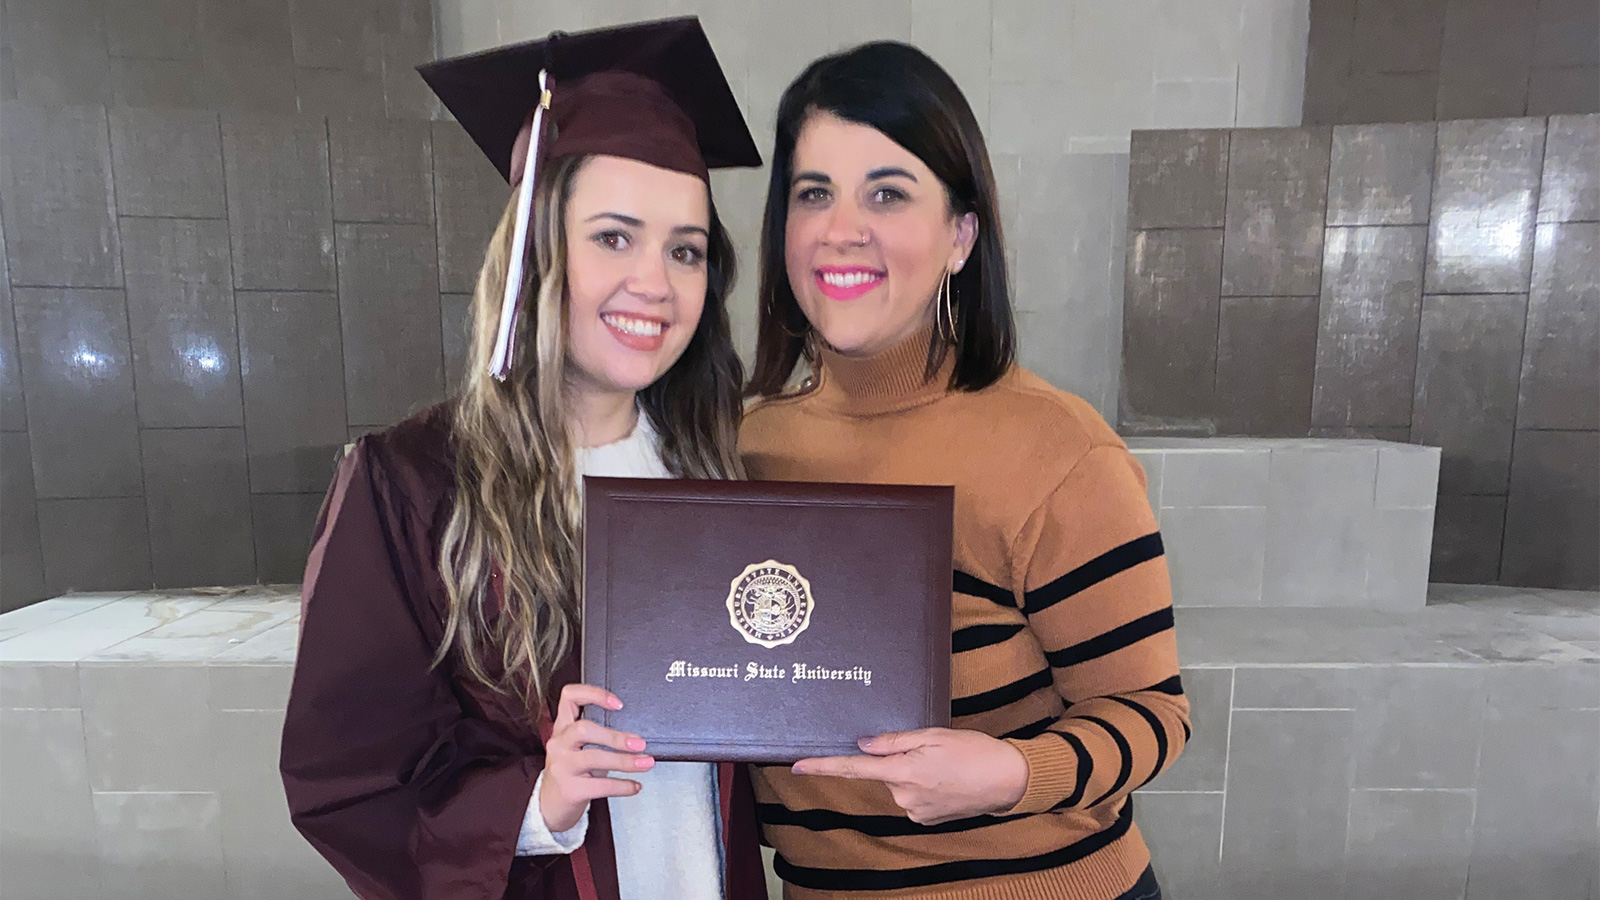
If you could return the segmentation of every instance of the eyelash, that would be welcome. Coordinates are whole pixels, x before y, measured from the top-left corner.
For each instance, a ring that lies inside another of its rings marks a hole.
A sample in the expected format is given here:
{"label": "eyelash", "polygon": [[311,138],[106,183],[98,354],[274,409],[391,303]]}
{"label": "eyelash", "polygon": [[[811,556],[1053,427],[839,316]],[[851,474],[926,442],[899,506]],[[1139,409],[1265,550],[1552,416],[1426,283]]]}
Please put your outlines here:
{"label": "eyelash", "polygon": [[[680,264],[691,267],[698,267],[704,262],[706,253],[698,247],[691,244],[685,244],[672,248],[669,252],[674,260]],[[594,236],[593,240],[603,248],[615,252],[620,252],[626,248],[631,239],[627,234],[615,230],[602,232]]]}
{"label": "eyelash", "polygon": [[[881,187],[874,190],[870,195],[875,203],[886,205],[902,202],[908,199],[907,195],[898,188],[890,187]],[[808,205],[826,202],[830,196],[827,189],[813,186],[801,189],[796,195],[796,201]]]}

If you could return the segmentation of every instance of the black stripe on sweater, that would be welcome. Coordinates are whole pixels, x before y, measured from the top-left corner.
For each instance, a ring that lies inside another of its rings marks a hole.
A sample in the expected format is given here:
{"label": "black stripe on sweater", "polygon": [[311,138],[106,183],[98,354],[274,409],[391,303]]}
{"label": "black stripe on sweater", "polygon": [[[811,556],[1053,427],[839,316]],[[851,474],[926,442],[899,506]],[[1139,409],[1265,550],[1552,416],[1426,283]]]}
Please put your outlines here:
{"label": "black stripe on sweater", "polygon": [[1156,762],[1151,772],[1135,789],[1142,787],[1163,770],[1167,763],[1168,741],[1164,726],[1156,715],[1141,703],[1122,696],[1109,696],[1109,700],[1119,703],[1133,710],[1144,719],[1154,734],[1157,745],[1157,755]]}
{"label": "black stripe on sweater", "polygon": [[1047,652],[1045,656],[1052,667],[1064,668],[1102,657],[1126,648],[1140,641],[1174,627],[1174,615],[1172,607],[1168,606],[1072,646]]}
{"label": "black stripe on sweater", "polygon": [[1032,814],[984,815],[964,818],[934,825],[921,825],[902,815],[853,815],[826,809],[793,810],[780,804],[757,803],[758,820],[765,826],[793,826],[816,832],[847,830],[873,837],[899,837],[932,834],[960,833],[1026,818]]}
{"label": "black stripe on sweater", "polygon": [[1184,692],[1181,681],[1181,676],[1175,674],[1174,676],[1148,688],[1144,689],[1144,692],[1149,692],[1160,693],[1172,696],[1182,696]]}
{"label": "black stripe on sweater", "polygon": [[1088,805],[1091,807],[1100,805],[1123,788],[1131,777],[1132,763],[1132,750],[1127,740],[1118,729],[1106,720],[1093,716],[1079,716],[1083,720],[1093,722],[1098,725],[1108,733],[1118,748],[1121,760],[1118,776],[1111,788],[1103,795]]}
{"label": "black stripe on sweater", "polygon": [[1163,555],[1164,549],[1159,532],[1135,539],[1111,550],[1041,587],[1025,593],[1024,610],[1028,615],[1032,615],[1135,566]]}
{"label": "black stripe on sweater", "polygon": [[803,867],[792,864],[780,853],[775,860],[775,872],[785,881],[802,888],[830,891],[890,890],[952,883],[974,879],[1044,871],[1072,864],[1102,850],[1126,834],[1132,824],[1132,803],[1130,799],[1112,824],[1102,831],[1055,850],[1029,857],[998,859],[960,860],[899,869],[842,869]]}
{"label": "black stripe on sweater", "polygon": [[1009,608],[1017,608],[1015,595],[1009,590],[989,583],[960,570],[953,570],[953,590],[958,593],[990,600],[998,605]]}
{"label": "black stripe on sweater", "polygon": [[1005,685],[973,695],[953,699],[951,706],[952,717],[972,716],[997,709],[1018,701],[1043,688],[1053,685],[1050,669],[1041,669],[1031,675]]}
{"label": "black stripe on sweater", "polygon": [[1077,759],[1076,777],[1073,792],[1055,808],[1067,808],[1074,807],[1081,802],[1093,771],[1093,759],[1086,747],[1077,736],[1068,732],[1057,732],[1072,748]]}
{"label": "black stripe on sweater", "polygon": [[1022,630],[1025,626],[1021,624],[988,624],[970,626],[954,631],[952,635],[952,652],[959,653],[1003,643]]}
{"label": "black stripe on sweater", "polygon": [[1058,721],[1057,717],[1044,717],[1003,734],[999,735],[1000,739],[1011,739],[1024,740],[1039,736],[1049,730],[1049,726],[1054,724]]}

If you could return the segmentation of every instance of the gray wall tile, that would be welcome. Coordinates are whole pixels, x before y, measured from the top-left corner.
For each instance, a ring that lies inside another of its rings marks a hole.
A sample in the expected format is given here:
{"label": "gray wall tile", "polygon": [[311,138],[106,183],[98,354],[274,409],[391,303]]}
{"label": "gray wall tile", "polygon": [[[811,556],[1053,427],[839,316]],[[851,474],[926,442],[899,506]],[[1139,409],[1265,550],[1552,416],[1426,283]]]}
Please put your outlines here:
{"label": "gray wall tile", "polygon": [[0,713],[0,752],[7,764],[0,767],[0,791],[8,799],[0,808],[0,865],[4,868],[8,894],[43,900],[70,900],[103,894],[95,840],[94,818],[84,747],[82,713],[77,709],[7,709]]}
{"label": "gray wall tile", "polygon": [[1433,581],[1460,584],[1493,584],[1499,582],[1501,553],[1504,533],[1507,499],[1504,495],[1463,495],[1440,492],[1436,509],[1431,558],[1430,576]]}
{"label": "gray wall tile", "polygon": [[1412,667],[1393,666],[1362,669],[1357,676],[1360,694],[1355,721],[1355,786],[1359,788],[1413,789],[1434,788],[1472,789],[1477,781],[1479,745],[1487,693],[1484,667]]}
{"label": "gray wall tile", "polygon": [[1600,8],[1583,0],[1543,0],[1539,5],[1535,44],[1535,58],[1541,65],[1600,65],[1600,43],[1590,39],[1600,30]]}
{"label": "gray wall tile", "polygon": [[391,424],[443,397],[442,342],[434,251],[436,247],[432,227],[397,225],[339,225],[338,234],[340,305],[344,349],[345,379],[351,424]]}
{"label": "gray wall tile", "polygon": [[1178,508],[1161,510],[1161,524],[1170,564],[1175,604],[1181,606],[1256,606],[1262,599],[1266,512],[1263,508],[1234,507],[1230,508]]}
{"label": "gray wall tile", "polygon": [[1221,900],[1220,859],[1224,797],[1222,793],[1156,793],[1139,793],[1135,796],[1136,820],[1150,849],[1154,866],[1165,896],[1190,900]]}
{"label": "gray wall tile", "polygon": [[1352,64],[1353,71],[1381,73],[1424,71],[1437,68],[1445,29],[1446,0],[1400,0],[1400,2],[1359,3],[1355,6]]}
{"label": "gray wall tile", "polygon": [[1600,429],[1600,222],[1539,225],[1537,234],[1533,280],[1530,292],[1517,419],[1518,428]]}
{"label": "gray wall tile", "polygon": [[1237,80],[1232,77],[1216,79],[1169,81],[1157,80],[1154,85],[1154,124],[1156,128],[1189,128],[1212,127],[1233,122],[1236,118]]}
{"label": "gray wall tile", "polygon": [[338,449],[345,443],[347,420],[337,298],[332,294],[257,293],[240,291],[237,296],[247,444],[250,460],[251,490],[258,492],[322,492],[327,487]]}
{"label": "gray wall tile", "polygon": [[1225,221],[1229,133],[1224,130],[1197,130],[1193,131],[1140,131],[1132,135],[1128,228],[1222,227]]}
{"label": "gray wall tile", "polygon": [[1352,74],[1347,85],[1347,100],[1342,120],[1352,122],[1406,122],[1432,119],[1436,108],[1439,78],[1437,70],[1413,72],[1374,73],[1368,72]]}
{"label": "gray wall tile", "polygon": [[1600,114],[1568,116],[1554,116],[1548,121],[1547,138],[1540,190],[1538,222],[1551,222],[1592,221],[1600,219]]}
{"label": "gray wall tile", "polygon": [[0,191],[6,199],[3,209],[12,285],[121,287],[122,275],[116,228],[108,128],[104,110],[96,106],[53,109],[8,102],[0,113],[6,120],[0,157]]}
{"label": "gray wall tile", "polygon": [[21,366],[30,402],[30,437],[34,456],[36,489],[40,497],[136,496],[141,490],[132,360],[123,292],[119,290],[18,289],[14,292]]}
{"label": "gray wall tile", "polygon": [[1272,455],[1263,588],[1263,599],[1272,605],[1304,606],[1364,605],[1368,548],[1371,540],[1368,524],[1376,483],[1377,451],[1275,449]]}
{"label": "gray wall tile", "polygon": [[222,780],[223,821],[221,831],[229,891],[242,899],[290,897],[338,897],[349,890],[333,870],[292,827],[278,771],[276,749],[283,722],[282,712],[250,710],[218,713],[218,751],[232,761]]}
{"label": "gray wall tile", "polygon": [[299,107],[302,114],[340,118],[357,117],[369,117],[381,114],[385,107],[384,87],[381,75],[366,72],[337,69],[310,69],[301,67],[295,69],[295,81]]}
{"label": "gray wall tile", "polygon": [[1163,507],[1266,507],[1271,451],[1263,448],[1256,450],[1234,449],[1216,452],[1171,452],[1164,454],[1164,488],[1159,505]]}
{"label": "gray wall tile", "polygon": [[1358,701],[1361,669],[1353,667],[1325,667],[1286,666],[1282,667],[1242,667],[1236,670],[1234,705],[1236,709],[1354,709]]}
{"label": "gray wall tile", "polygon": [[315,522],[324,498],[322,493],[297,494],[256,494],[251,497],[259,581],[266,583],[299,583],[305,574],[306,557],[310,548]]}
{"label": "gray wall tile", "polygon": [[1539,116],[1590,113],[1600,109],[1600,66],[1587,65],[1568,67],[1534,67],[1530,75],[1527,114]]}
{"label": "gray wall tile", "polygon": [[237,426],[243,423],[232,277],[226,223],[215,220],[123,218],[120,222],[126,269],[128,317],[131,329],[140,423],[145,427]]}
{"label": "gray wall tile", "polygon": [[333,290],[335,282],[330,185],[326,125],[319,117],[226,117],[222,126],[236,286],[243,289],[296,290]]}
{"label": "gray wall tile", "polygon": [[382,65],[381,44],[378,17],[378,4],[367,0],[360,2],[326,3],[315,0],[289,0],[293,56],[296,66],[315,68],[357,70],[380,73]]}
{"label": "gray wall tile", "polygon": [[207,706],[208,684],[203,672],[193,666],[145,664],[137,665],[87,663],[80,666],[80,685],[84,706],[84,725],[91,784],[95,791],[204,791],[214,789],[219,771],[214,747],[213,718]]}
{"label": "gray wall tile", "polygon": [[1512,458],[1511,484],[1506,517],[1506,539],[1501,574],[1504,583],[1584,590],[1600,590],[1600,558],[1594,551],[1600,544],[1600,465],[1600,431],[1518,431]]}
{"label": "gray wall tile", "polygon": [[398,224],[433,224],[430,125],[425,122],[335,119],[329,121],[334,220],[341,222],[380,222]]}
{"label": "gray wall tile", "polygon": [[1329,228],[1326,233],[1320,304],[1320,324],[1314,352],[1316,360],[1311,422],[1322,427],[1401,427],[1411,424],[1418,334],[1422,303],[1421,286],[1427,238],[1425,227]]}
{"label": "gray wall tile", "polygon": [[1342,898],[1352,743],[1352,713],[1348,711],[1235,711],[1233,715],[1233,743],[1230,751],[1228,801],[1225,813],[1222,858],[1224,894],[1236,900],[1294,897],[1312,900]]}
{"label": "gray wall tile", "polygon": [[229,54],[254,62],[275,61],[292,62],[293,54],[288,0],[199,0],[199,38],[206,55]]}
{"label": "gray wall tile", "polygon": [[1421,900],[1458,900],[1465,896],[1472,844],[1473,794],[1468,791],[1389,791],[1357,790],[1351,796],[1349,847],[1347,859],[1346,900],[1388,900],[1397,896]]}
{"label": "gray wall tile", "polygon": [[511,195],[506,182],[460,126],[453,122],[435,122],[432,127],[433,164],[439,250],[440,289],[444,291],[462,293],[473,291],[490,238]]}
{"label": "gray wall tile", "polygon": [[1423,304],[1411,438],[1414,442],[1443,448],[1439,489],[1453,493],[1497,493],[1506,489],[1526,312],[1526,298],[1519,295],[1481,295],[1477,296],[1428,296]]}
{"label": "gray wall tile", "polygon": [[1333,129],[1328,195],[1327,225],[1422,225],[1428,222],[1435,151],[1435,126],[1430,122],[1418,123],[1339,126]]}
{"label": "gray wall tile", "polygon": [[1449,0],[1444,39],[1440,59],[1440,89],[1436,114],[1439,119],[1465,119],[1519,116],[1525,109],[1527,77],[1532,61],[1536,19],[1523,5],[1495,0]]}
{"label": "gray wall tile", "polygon": [[142,497],[126,498],[40,500],[37,505],[47,591],[53,596],[74,591],[149,587],[153,584],[145,503]]}
{"label": "gray wall tile", "polygon": [[1373,512],[1366,565],[1366,606],[1399,611],[1416,610],[1425,605],[1430,575],[1430,560],[1434,520],[1434,509],[1378,509]]}
{"label": "gray wall tile", "polygon": [[[1536,900],[1581,897],[1593,872],[1598,836],[1594,807],[1600,758],[1594,752],[1594,736],[1600,729],[1600,710],[1502,709],[1491,707],[1486,714],[1473,851],[1467,900],[1514,896]],[[1530,769],[1528,759],[1538,759],[1538,764]]]}
{"label": "gray wall tile", "polygon": [[103,4],[108,48],[112,57],[133,57],[157,60],[189,60],[199,58],[198,33],[199,3],[195,0],[142,0],[138,3],[108,2]]}
{"label": "gray wall tile", "polygon": [[0,487],[6,500],[0,507],[0,611],[12,609],[45,596],[42,550],[34,499],[32,462],[27,435],[21,432],[0,433]]}
{"label": "gray wall tile", "polygon": [[219,121],[214,113],[192,110],[121,109],[110,112],[111,143],[118,212],[124,216],[160,216],[221,219],[228,215],[224,189]]}
{"label": "gray wall tile", "polygon": [[1536,119],[1446,122],[1438,126],[1438,150],[1425,290],[1429,293],[1518,293],[1527,285],[1531,267],[1533,231],[1544,142],[1544,123]]}
{"label": "gray wall tile", "polygon": [[1304,125],[1331,125],[1345,122],[1346,93],[1351,72],[1354,53],[1354,26],[1357,0],[1318,0],[1310,3],[1303,115]]}
{"label": "gray wall tile", "polygon": [[212,92],[204,65],[196,60],[173,60],[113,57],[111,61],[113,98],[118,107],[205,110],[211,108]]}
{"label": "gray wall tile", "polygon": [[1225,788],[1229,729],[1233,688],[1233,669],[1183,669],[1182,676],[1184,692],[1191,705],[1190,715],[1192,734],[1182,754],[1172,767],[1148,786],[1153,791],[1221,791]]}
{"label": "gray wall tile", "polygon": [[435,58],[430,15],[424,25],[388,32],[383,35],[383,77],[387,115],[391,118],[432,119],[437,117],[442,107],[416,71],[414,67]]}
{"label": "gray wall tile", "polygon": [[95,0],[7,0],[8,44],[12,52],[17,80],[17,97],[23,101],[54,105],[103,104],[111,100],[106,33],[100,3]]}
{"label": "gray wall tile", "polygon": [[160,900],[171,897],[221,897],[224,885],[221,846],[221,799],[217,793],[158,793],[96,793],[93,798],[96,822],[95,839],[103,862],[105,882],[117,885],[118,896],[134,900]]}
{"label": "gray wall tile", "polygon": [[[0,709],[51,709],[82,708],[76,663],[9,663],[0,669],[6,676],[0,687]],[[79,601],[85,605],[69,610],[51,611],[50,617],[41,617],[34,621],[41,626],[48,622],[61,621],[54,616],[69,617],[94,601]],[[16,627],[16,633],[20,633],[25,627]]]}
{"label": "gray wall tile", "polygon": [[1318,341],[1318,302],[1316,297],[1222,297],[1217,350],[1216,388],[1218,432],[1229,434],[1294,437],[1304,436],[1310,427],[1314,373]]}
{"label": "gray wall tile", "polygon": [[[1530,666],[1498,666],[1490,670],[1488,676],[1488,704],[1502,710],[1560,709],[1571,710],[1592,710],[1596,708],[1596,698],[1600,696],[1600,668],[1582,662],[1574,664]],[[1580,608],[1592,609],[1592,598],[1587,606],[1582,604],[1583,595],[1579,594]],[[1567,592],[1558,592],[1557,597],[1567,596]]]}
{"label": "gray wall tile", "polygon": [[1297,129],[1236,130],[1231,137],[1228,162],[1227,235],[1224,251],[1222,291],[1223,295],[1268,296],[1315,296],[1320,282],[1321,249],[1331,138],[1330,129],[1312,127]]}
{"label": "gray wall tile", "polygon": [[5,255],[4,229],[0,227],[0,431],[21,431],[26,429],[26,404],[21,376],[13,301]]}
{"label": "gray wall tile", "polygon": [[1223,231],[1213,230],[1137,231],[1130,236],[1127,257],[1123,352],[1122,421],[1171,418],[1208,419],[1214,408],[1213,380],[1216,367],[1216,346]]}
{"label": "gray wall tile", "polygon": [[1418,508],[1435,506],[1438,494],[1438,476],[1441,453],[1424,448],[1404,447],[1385,447],[1379,449],[1375,505],[1379,508]]}
{"label": "gray wall tile", "polygon": [[247,584],[255,581],[254,543],[251,528],[249,485],[243,429],[186,428],[144,430],[142,440],[154,581],[158,587],[177,587]]}
{"label": "gray wall tile", "polygon": [[264,59],[257,61],[247,55],[235,56],[225,50],[209,50],[204,63],[205,76],[206,106],[230,114],[293,115],[298,109],[294,67],[290,62]]}
{"label": "gray wall tile", "polygon": [[461,387],[470,354],[472,294],[442,294],[440,298],[444,369],[447,394],[453,394]]}

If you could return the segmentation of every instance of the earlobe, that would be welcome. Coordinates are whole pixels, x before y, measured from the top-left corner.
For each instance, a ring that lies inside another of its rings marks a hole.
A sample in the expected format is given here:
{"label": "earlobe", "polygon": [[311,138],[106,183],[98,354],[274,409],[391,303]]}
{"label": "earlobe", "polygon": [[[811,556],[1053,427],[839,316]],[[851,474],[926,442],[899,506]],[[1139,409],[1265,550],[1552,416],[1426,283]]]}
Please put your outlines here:
{"label": "earlobe", "polygon": [[976,213],[969,212],[961,216],[957,226],[957,251],[952,264],[952,271],[959,272],[975,247],[980,225]]}

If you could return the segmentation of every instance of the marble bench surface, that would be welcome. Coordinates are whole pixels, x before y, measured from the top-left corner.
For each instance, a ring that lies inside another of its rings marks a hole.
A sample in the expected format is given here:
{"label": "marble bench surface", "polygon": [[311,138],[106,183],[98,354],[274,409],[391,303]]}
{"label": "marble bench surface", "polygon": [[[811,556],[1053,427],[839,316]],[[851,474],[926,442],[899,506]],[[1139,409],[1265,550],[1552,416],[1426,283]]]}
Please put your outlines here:
{"label": "marble bench surface", "polygon": [[[1600,593],[1434,585],[1426,608],[1410,612],[1317,608],[1194,608],[1177,610],[1180,655],[1185,667],[1304,665],[1539,663],[1590,663],[1600,666]],[[297,588],[289,585],[195,590],[67,595],[0,616],[0,664],[43,663],[101,665],[138,663],[232,665],[292,664],[300,620]]]}

